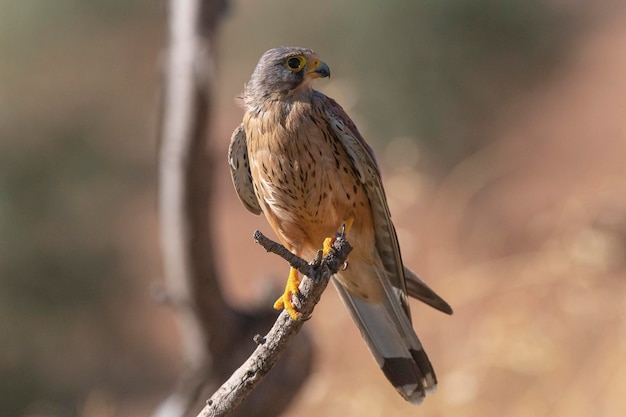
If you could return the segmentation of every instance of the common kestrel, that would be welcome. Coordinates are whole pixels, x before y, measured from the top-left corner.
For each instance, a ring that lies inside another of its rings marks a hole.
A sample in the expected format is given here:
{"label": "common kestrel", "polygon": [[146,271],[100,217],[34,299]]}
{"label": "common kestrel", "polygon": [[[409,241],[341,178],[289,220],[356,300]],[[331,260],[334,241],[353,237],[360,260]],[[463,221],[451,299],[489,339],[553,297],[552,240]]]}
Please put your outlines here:
{"label": "common kestrel", "polygon": [[[413,403],[420,403],[427,392],[434,390],[437,381],[434,371],[412,326],[407,293],[448,314],[452,313],[450,306],[403,265],[395,229],[391,220],[379,169],[372,150],[343,109],[332,99],[311,88],[313,79],[330,76],[330,69],[312,50],[295,47],[281,47],[267,51],[260,59],[244,91],[245,114],[242,124],[233,132],[229,150],[229,161],[233,182],[239,197],[246,208],[254,214],[264,213],[270,225],[284,245],[295,254],[306,259],[312,259],[320,248],[330,249],[333,237],[343,228],[352,247],[348,267],[333,277],[334,284],[377,362],[388,379],[404,398]],[[291,297],[298,292],[299,278],[297,270],[291,269],[285,291],[273,306],[278,309],[285,308],[294,320],[301,316],[293,306]]]}

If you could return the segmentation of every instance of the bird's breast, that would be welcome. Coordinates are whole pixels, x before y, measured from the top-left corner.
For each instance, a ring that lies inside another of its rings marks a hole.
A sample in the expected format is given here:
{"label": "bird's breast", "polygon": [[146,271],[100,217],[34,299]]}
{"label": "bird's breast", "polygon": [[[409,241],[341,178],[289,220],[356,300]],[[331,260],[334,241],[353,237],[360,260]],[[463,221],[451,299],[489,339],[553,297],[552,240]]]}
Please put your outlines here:
{"label": "bird's breast", "polygon": [[295,241],[296,248],[302,240],[318,247],[325,237],[332,236],[346,219],[353,217],[358,209],[366,208],[369,214],[369,204],[362,186],[358,181],[353,162],[346,151],[329,126],[322,111],[317,111],[310,105],[299,103],[288,109],[268,109],[257,114],[247,114],[245,123],[246,129],[248,152],[255,191],[268,220],[276,232],[287,241]]}

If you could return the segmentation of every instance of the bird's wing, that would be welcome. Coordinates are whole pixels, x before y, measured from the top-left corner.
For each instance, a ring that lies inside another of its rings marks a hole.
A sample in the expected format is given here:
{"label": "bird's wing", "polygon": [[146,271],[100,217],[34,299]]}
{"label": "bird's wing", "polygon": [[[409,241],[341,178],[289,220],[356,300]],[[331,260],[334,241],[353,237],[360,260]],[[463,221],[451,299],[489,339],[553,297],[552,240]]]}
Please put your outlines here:
{"label": "bird's wing", "polygon": [[324,106],[326,110],[329,122],[337,138],[339,138],[345,149],[351,158],[361,183],[363,184],[371,206],[375,232],[375,239],[376,247],[394,293],[410,320],[410,314],[403,265],[396,233],[391,217],[381,179],[380,171],[371,148],[365,141],[352,121],[342,108],[332,99],[318,93],[325,101]]}
{"label": "bird's wing", "polygon": [[254,191],[254,187],[249,165],[248,155],[246,141],[246,136],[243,123],[233,132],[229,147],[228,157],[232,180],[239,198],[245,207],[251,212],[258,215],[262,212],[256,195]]}
{"label": "bird's wing", "polygon": [[404,271],[407,292],[409,296],[419,300],[436,309],[447,314],[453,314],[453,311],[450,305],[437,294],[425,283],[421,279],[417,274],[405,266]]}

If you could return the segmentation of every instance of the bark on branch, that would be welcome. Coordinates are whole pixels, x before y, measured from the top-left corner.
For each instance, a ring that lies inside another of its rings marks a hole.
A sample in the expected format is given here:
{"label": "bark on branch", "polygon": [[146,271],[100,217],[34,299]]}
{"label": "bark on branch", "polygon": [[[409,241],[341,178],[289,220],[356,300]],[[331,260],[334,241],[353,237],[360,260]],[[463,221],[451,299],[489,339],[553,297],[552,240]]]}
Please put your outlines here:
{"label": "bark on branch", "polygon": [[349,253],[352,249],[345,237],[340,237],[334,242],[333,251],[322,257],[320,252],[315,260],[309,263],[291,253],[283,246],[267,238],[257,230],[254,235],[256,241],[268,251],[279,255],[304,276],[299,287],[300,294],[294,302],[305,319],[299,320],[292,320],[287,312],[283,311],[279,316],[271,329],[265,337],[254,337],[258,345],[253,353],[210,398],[198,417],[215,417],[229,415],[240,404],[271,369],[302,327],[306,319],[310,317],[329,281],[330,277],[339,271],[345,263]]}

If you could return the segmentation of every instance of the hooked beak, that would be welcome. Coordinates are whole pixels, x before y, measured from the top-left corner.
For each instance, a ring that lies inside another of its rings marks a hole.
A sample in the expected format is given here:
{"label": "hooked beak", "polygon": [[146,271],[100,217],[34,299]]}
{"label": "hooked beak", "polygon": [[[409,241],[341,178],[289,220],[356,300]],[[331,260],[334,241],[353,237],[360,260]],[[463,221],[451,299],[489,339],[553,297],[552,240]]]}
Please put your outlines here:
{"label": "hooked beak", "polygon": [[330,77],[330,69],[327,64],[321,61],[316,59],[315,61],[311,63],[307,72],[307,75],[312,78],[321,78]]}

